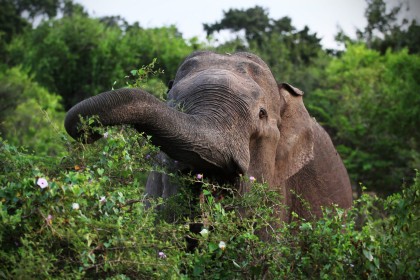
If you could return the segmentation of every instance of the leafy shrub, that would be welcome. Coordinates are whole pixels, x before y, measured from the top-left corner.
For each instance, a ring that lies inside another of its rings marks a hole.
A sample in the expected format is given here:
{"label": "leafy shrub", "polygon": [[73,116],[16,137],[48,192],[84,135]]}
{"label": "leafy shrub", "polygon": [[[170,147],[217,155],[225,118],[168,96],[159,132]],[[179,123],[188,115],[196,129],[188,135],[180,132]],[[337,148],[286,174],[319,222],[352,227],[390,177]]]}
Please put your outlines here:
{"label": "leafy shrub", "polygon": [[420,133],[417,127],[420,120],[420,94],[412,94],[420,91],[420,75],[414,74],[420,72],[420,55],[409,55],[407,50],[396,52],[387,52],[383,55],[362,45],[350,45],[347,50],[342,56],[331,61],[326,69],[326,79],[320,89],[309,95],[306,100],[309,110],[329,132],[341,155],[352,179],[355,184],[361,182],[369,188],[381,194],[389,194],[399,190],[402,183],[414,177],[414,168],[418,168],[420,161],[419,145]]}
{"label": "leafy shrub", "polygon": [[59,141],[60,136],[63,132],[63,127],[62,122],[64,115],[60,97],[47,91],[45,88],[36,83],[30,75],[18,67],[14,67],[0,74],[0,110],[0,134],[12,144],[16,146],[24,146],[31,151],[36,150],[38,154],[53,156],[59,155],[64,152],[64,148]]}
{"label": "leafy shrub", "polygon": [[[418,279],[419,239],[418,208],[420,188],[419,174],[412,186],[384,200],[366,195],[355,201],[353,209],[346,211],[336,208],[325,209],[325,216],[317,221],[307,221],[295,216],[291,223],[274,226],[275,212],[283,210],[278,194],[268,189],[266,185],[253,183],[252,191],[241,197],[227,186],[213,185],[201,176],[173,177],[184,185],[183,191],[168,201],[149,201],[150,207],[146,207],[146,199],[143,194],[147,171],[153,170],[157,149],[135,132],[123,126],[103,131],[105,138],[90,146],[67,141],[63,136],[60,144],[69,148],[63,158],[49,158],[29,154],[2,140],[0,150],[1,173],[0,178],[0,278],[53,278],[168,279],[173,278],[190,279],[279,278],[298,279],[305,278],[340,279],[344,276],[350,279],[405,278]],[[160,217],[165,210],[179,213],[170,223]],[[187,250],[187,239],[195,242],[196,249]],[[194,233],[189,230],[192,224],[200,227]],[[259,236],[266,236],[270,241],[263,241]],[[192,196],[198,188],[199,198]],[[163,211],[154,211],[160,205]],[[185,212],[178,209],[191,209]]]}
{"label": "leafy shrub", "polygon": [[32,30],[14,38],[7,48],[9,57],[7,65],[20,65],[34,73],[35,80],[50,91],[55,92],[62,97],[64,108],[68,109],[78,102],[91,96],[110,90],[114,81],[118,81],[118,87],[125,86],[119,79],[137,65],[142,65],[151,61],[155,57],[159,57],[158,64],[164,71],[160,78],[165,84],[175,77],[176,70],[184,58],[201,46],[196,39],[186,40],[174,26],[146,29],[134,24],[122,29],[117,26],[109,26],[104,22],[77,13],[73,15],[41,22],[37,27]]}

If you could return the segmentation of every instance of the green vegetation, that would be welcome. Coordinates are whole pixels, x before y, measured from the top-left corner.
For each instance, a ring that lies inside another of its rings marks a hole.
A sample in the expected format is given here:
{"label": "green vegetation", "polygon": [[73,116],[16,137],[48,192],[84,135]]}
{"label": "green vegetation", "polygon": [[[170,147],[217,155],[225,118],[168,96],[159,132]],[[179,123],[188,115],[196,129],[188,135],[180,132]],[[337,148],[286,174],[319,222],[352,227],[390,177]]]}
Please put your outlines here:
{"label": "green vegetation", "polygon": [[[289,16],[274,20],[265,9],[259,6],[245,10],[231,9],[216,23],[203,25],[209,36],[224,29],[238,33],[235,39],[216,46],[211,42],[199,42],[196,38],[185,39],[174,26],[146,29],[137,23],[129,24],[121,17],[91,18],[80,5],[68,0],[3,0],[0,20],[0,279],[68,278],[151,279],[236,279],[240,278],[295,279],[313,278],[320,279],[418,279],[420,174],[415,170],[420,168],[419,130],[420,116],[420,82],[419,25],[414,21],[400,21],[403,5],[387,9],[384,0],[369,0],[366,15],[369,24],[354,39],[340,31],[336,38],[347,45],[344,51],[324,50],[317,35],[309,28],[295,29]],[[278,81],[287,81],[305,91],[305,102],[309,111],[328,131],[345,163],[358,194],[353,209],[346,213],[339,209],[325,209],[325,217],[317,221],[306,221],[296,216],[292,223],[274,227],[273,212],[282,208],[278,196],[264,185],[254,184],[251,192],[241,197],[227,186],[213,185],[204,178],[170,176],[184,186],[180,194],[167,201],[145,201],[143,194],[147,173],[157,168],[153,159],[158,149],[128,127],[101,129],[105,137],[93,145],[84,145],[70,140],[63,128],[65,111],[80,100],[104,91],[125,86],[139,86],[165,100],[166,84],[173,78],[180,63],[188,54],[199,49],[208,49],[220,52],[251,51],[262,57],[269,65]],[[197,242],[197,250],[188,251],[186,238]],[[189,230],[190,224],[204,224],[195,234]],[[362,185],[379,196],[362,194]],[[272,239],[268,242],[258,238],[263,231]],[[195,195],[200,187],[204,199],[200,202]],[[32,27],[35,17],[44,19],[38,26]],[[229,192],[219,201],[218,192]]]}
{"label": "green vegetation", "polygon": [[62,146],[57,143],[60,136],[60,132],[64,131],[62,123],[65,115],[61,103],[61,97],[57,95],[49,93],[45,88],[41,86],[25,71],[18,67],[14,67],[0,74],[0,98],[1,102],[0,109],[0,133],[11,142],[18,146],[23,146],[40,154],[51,156],[56,156],[61,154],[64,150]]}
{"label": "green vegetation", "polygon": [[[317,221],[305,221],[296,216],[292,223],[273,229],[273,211],[281,208],[276,193],[267,189],[265,185],[254,184],[251,192],[241,197],[234,192],[220,201],[216,195],[223,187],[209,184],[206,180],[189,177],[175,180],[183,180],[185,187],[181,193],[169,201],[151,201],[152,208],[146,209],[143,194],[145,172],[151,169],[156,148],[150,145],[134,131],[114,128],[107,131],[106,137],[93,145],[87,146],[66,140],[64,135],[58,143],[68,148],[62,158],[39,156],[27,153],[1,140],[0,153],[1,168],[0,211],[0,277],[5,279],[48,278],[175,279],[214,279],[259,278],[265,275],[269,279],[287,278],[292,279],[312,278],[339,279],[345,274],[347,279],[418,278],[419,215],[420,175],[416,177],[414,184],[385,199],[364,195],[355,202],[355,207],[347,213],[340,209],[325,209],[325,217]],[[201,185],[205,199],[200,203],[190,195],[192,186]],[[186,236],[196,240],[199,248],[191,252],[187,251]],[[195,235],[189,231],[189,223],[204,224]],[[257,234],[264,231],[273,236],[271,242],[264,242]],[[161,217],[170,215],[171,224]],[[155,206],[164,207],[162,211],[154,211]]]}
{"label": "green vegetation", "polygon": [[420,73],[420,55],[410,55],[406,49],[396,52],[387,51],[383,56],[377,50],[370,50],[362,45],[351,45],[341,57],[332,60],[326,69],[326,79],[321,87],[313,92],[308,98],[309,110],[324,127],[330,132],[354,182],[361,182],[383,193],[395,192],[404,180],[414,177],[414,168],[420,167],[420,134],[417,128],[420,122],[420,75],[414,73]]}
{"label": "green vegetation", "polygon": [[[77,102],[95,94],[109,90],[113,87],[124,87],[123,79],[124,75],[139,65],[147,64],[158,56],[160,66],[164,71],[163,79],[166,83],[175,76],[176,69],[183,58],[193,51],[196,46],[190,44],[183,39],[174,27],[150,29],[145,30],[137,26],[130,26],[126,31],[117,26],[107,26],[99,20],[90,18],[84,15],[76,14],[70,17],[44,22],[34,30],[14,39],[8,47],[9,51],[9,64],[14,65],[19,64],[34,73],[36,80],[50,91],[59,93],[63,99],[64,107],[68,109]],[[114,81],[118,83],[113,85]]]}

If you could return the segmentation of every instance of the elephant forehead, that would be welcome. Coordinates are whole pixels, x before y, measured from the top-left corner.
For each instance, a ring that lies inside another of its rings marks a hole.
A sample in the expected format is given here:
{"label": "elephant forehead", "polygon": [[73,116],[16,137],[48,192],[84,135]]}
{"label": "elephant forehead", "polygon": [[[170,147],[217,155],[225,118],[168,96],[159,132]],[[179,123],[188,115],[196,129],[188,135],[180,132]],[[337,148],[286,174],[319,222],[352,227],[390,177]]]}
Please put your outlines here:
{"label": "elephant forehead", "polygon": [[206,91],[210,94],[212,92],[224,93],[230,95],[240,95],[249,96],[255,99],[261,95],[261,90],[258,85],[252,79],[238,75],[237,73],[223,69],[205,69],[207,70],[198,71],[185,77],[174,85],[170,93],[170,98],[176,100],[183,99],[187,96]]}
{"label": "elephant forehead", "polygon": [[175,82],[184,78],[192,73],[210,69],[222,69],[231,71],[237,73],[238,75],[245,76],[249,78],[253,78],[258,77],[267,79],[274,79],[268,67],[258,56],[248,53],[237,53],[232,55],[228,54],[219,54],[211,52],[198,52],[188,56],[178,70],[175,80]]}

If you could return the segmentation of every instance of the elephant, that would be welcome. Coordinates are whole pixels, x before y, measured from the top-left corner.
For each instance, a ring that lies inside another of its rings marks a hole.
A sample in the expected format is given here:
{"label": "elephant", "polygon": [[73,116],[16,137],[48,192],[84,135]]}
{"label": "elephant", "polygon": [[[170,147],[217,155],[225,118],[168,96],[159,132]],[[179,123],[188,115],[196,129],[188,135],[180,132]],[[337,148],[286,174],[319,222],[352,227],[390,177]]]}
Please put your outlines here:
{"label": "elephant", "polygon": [[[240,178],[249,177],[268,184],[268,188],[279,193],[288,210],[279,214],[278,221],[287,222],[291,220],[293,211],[303,218],[322,217],[322,208],[333,204],[345,209],[350,208],[352,203],[352,189],[347,171],[328,134],[309,114],[303,103],[303,91],[287,83],[277,83],[267,64],[260,58],[252,53],[242,52],[231,54],[222,54],[206,51],[197,51],[188,56],[180,65],[174,79],[169,86],[167,102],[163,102],[140,88],[126,88],[105,92],[82,101],[71,108],[66,115],[65,124],[66,131],[75,139],[79,139],[84,132],[79,129],[80,117],[98,116],[100,123],[105,126],[128,124],[138,131],[150,135],[152,143],[160,148],[163,153],[160,157],[162,162],[172,162],[172,168],[204,175],[222,183],[230,183],[242,193],[249,191],[250,184],[241,183]],[[146,188],[147,195],[168,197],[177,192],[177,187],[172,185],[165,174],[152,172],[149,176]],[[102,135],[93,132],[84,140],[89,143],[100,139]],[[303,206],[302,199],[310,204],[310,210]]]}

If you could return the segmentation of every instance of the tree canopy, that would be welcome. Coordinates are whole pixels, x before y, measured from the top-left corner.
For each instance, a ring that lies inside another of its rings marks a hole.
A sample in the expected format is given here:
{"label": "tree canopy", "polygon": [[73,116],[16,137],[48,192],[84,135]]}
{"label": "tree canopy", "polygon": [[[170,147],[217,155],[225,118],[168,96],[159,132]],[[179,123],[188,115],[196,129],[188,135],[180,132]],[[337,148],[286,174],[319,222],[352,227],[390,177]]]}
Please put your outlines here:
{"label": "tree canopy", "polygon": [[341,32],[337,35],[337,39],[346,42],[363,42],[368,47],[379,51],[383,54],[389,49],[397,51],[407,48],[411,54],[420,54],[420,26],[415,19],[407,19],[405,16],[409,10],[409,6],[405,7],[406,3],[402,2],[396,6],[389,8],[384,0],[367,0],[368,5],[365,14],[367,21],[367,26],[362,30],[356,30],[357,37],[356,40],[350,38],[348,35]]}
{"label": "tree canopy", "polygon": [[420,135],[417,127],[420,122],[420,95],[415,93],[420,92],[420,76],[412,73],[420,73],[420,56],[412,56],[405,50],[394,53],[389,51],[383,56],[377,51],[368,49],[362,45],[354,45],[349,47],[340,59],[333,59],[326,70],[327,74],[323,86],[309,96],[309,110],[328,130],[336,143],[354,182],[361,182],[367,186],[374,186],[382,192],[392,192],[399,188],[402,182],[412,177],[414,170],[420,163],[419,143]]}
{"label": "tree canopy", "polygon": [[[292,24],[292,20],[286,16],[277,20],[270,18],[267,10],[259,6],[245,10],[241,9],[231,9],[225,12],[222,20],[213,24],[204,24],[203,26],[208,35],[224,30],[230,30],[235,32],[244,31],[245,35],[245,44],[251,48],[257,50],[263,47],[263,45],[269,45],[273,47],[275,43],[286,46],[290,51],[289,57],[294,64],[299,63],[306,65],[310,64],[312,58],[317,57],[318,53],[321,49],[320,38],[317,37],[316,33],[311,33],[307,25],[301,30],[297,30]],[[269,40],[271,44],[267,44]]]}

